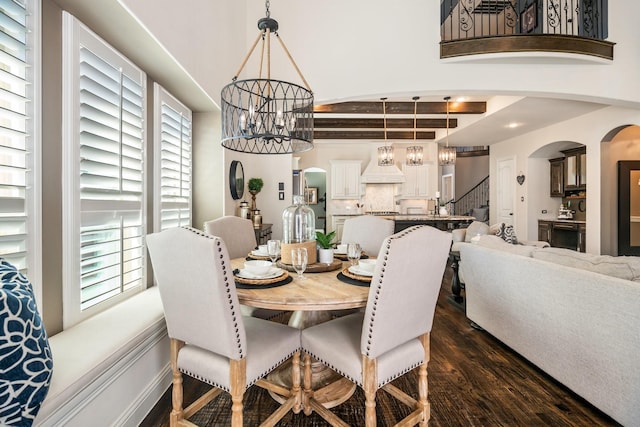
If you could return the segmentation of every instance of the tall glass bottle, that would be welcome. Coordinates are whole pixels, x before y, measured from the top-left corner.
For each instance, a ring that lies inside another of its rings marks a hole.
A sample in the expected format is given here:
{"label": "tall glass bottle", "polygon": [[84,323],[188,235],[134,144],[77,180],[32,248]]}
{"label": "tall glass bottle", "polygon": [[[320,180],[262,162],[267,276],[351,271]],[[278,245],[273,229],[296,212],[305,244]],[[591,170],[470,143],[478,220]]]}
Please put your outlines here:
{"label": "tall glass bottle", "polygon": [[281,261],[286,264],[291,264],[291,250],[295,248],[302,247],[307,248],[309,265],[316,263],[317,258],[315,236],[315,213],[309,206],[304,203],[303,195],[295,195],[293,199],[294,203],[283,211],[282,219],[283,229],[283,234],[281,246]]}
{"label": "tall glass bottle", "polygon": [[294,195],[293,199],[294,204],[285,209],[282,216],[283,224],[283,237],[282,242],[287,243],[301,243],[309,241],[315,241],[315,213],[309,206],[304,203],[303,195]]}

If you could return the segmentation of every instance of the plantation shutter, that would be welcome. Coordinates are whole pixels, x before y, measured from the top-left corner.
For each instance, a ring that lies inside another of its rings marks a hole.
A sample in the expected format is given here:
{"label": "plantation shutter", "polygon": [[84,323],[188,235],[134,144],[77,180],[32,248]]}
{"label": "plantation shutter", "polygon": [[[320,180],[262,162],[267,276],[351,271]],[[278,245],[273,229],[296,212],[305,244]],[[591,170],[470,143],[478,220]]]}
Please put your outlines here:
{"label": "plantation shutter", "polygon": [[146,255],[143,237],[146,233],[145,152],[145,130],[146,75],[130,61],[102,40],[68,13],[62,12],[68,54],[63,65],[64,82],[67,86],[63,87],[65,122],[63,133],[64,212],[65,218],[63,232],[65,240],[64,265],[64,328],[68,327],[146,287],[145,273]]}
{"label": "plantation shutter", "polygon": [[159,127],[156,131],[156,144],[155,148],[156,158],[156,182],[160,184],[156,189],[155,196],[159,202],[156,206],[156,217],[160,220],[156,224],[156,231],[164,230],[168,228],[191,225],[191,192],[192,188],[191,165],[192,141],[192,118],[190,110],[174,98],[156,83],[154,87],[156,103],[156,123],[159,123]]}
{"label": "plantation shutter", "polygon": [[0,255],[14,265],[25,274],[27,273],[27,237],[28,229],[27,190],[30,154],[29,139],[27,132],[29,116],[28,111],[29,95],[28,91],[27,56],[27,30],[26,23],[27,15],[25,2],[1,0],[0,5]]}

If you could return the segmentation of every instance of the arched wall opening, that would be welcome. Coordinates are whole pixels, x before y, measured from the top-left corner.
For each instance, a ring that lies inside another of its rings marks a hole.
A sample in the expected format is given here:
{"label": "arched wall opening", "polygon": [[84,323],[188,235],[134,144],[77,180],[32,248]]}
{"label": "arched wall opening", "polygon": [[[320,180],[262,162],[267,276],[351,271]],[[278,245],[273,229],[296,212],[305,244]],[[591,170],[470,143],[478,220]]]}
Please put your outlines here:
{"label": "arched wall opening", "polygon": [[640,125],[625,125],[613,129],[603,137],[601,148],[601,202],[600,206],[601,218],[601,253],[618,256],[618,199],[619,195],[617,166],[619,161],[632,160],[640,160]]}

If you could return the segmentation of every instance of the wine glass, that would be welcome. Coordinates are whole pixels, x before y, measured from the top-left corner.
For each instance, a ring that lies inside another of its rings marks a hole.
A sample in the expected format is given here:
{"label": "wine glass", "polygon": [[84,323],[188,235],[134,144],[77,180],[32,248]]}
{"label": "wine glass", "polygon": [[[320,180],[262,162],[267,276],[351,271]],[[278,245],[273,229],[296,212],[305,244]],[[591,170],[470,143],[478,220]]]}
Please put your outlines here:
{"label": "wine glass", "polygon": [[308,258],[307,249],[305,248],[296,248],[292,250],[292,263],[295,270],[298,274],[297,279],[306,279],[303,275],[307,265]]}
{"label": "wine glass", "polygon": [[274,263],[275,264],[279,256],[281,251],[281,247],[280,240],[268,240],[267,244],[267,248],[268,254],[273,264]]}
{"label": "wine glass", "polygon": [[359,260],[361,255],[361,248],[359,244],[357,243],[348,243],[347,248],[347,256],[352,266],[355,266],[359,264]]}

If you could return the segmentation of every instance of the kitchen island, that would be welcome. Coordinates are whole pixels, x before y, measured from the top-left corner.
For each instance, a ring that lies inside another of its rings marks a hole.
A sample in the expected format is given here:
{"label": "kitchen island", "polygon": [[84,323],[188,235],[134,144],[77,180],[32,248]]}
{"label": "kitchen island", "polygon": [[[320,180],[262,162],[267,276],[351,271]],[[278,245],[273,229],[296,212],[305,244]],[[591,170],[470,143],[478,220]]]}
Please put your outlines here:
{"label": "kitchen island", "polygon": [[394,233],[415,225],[429,225],[444,231],[460,228],[463,228],[476,219],[472,216],[450,215],[416,214],[396,214],[394,215],[380,215],[380,217],[393,220],[395,223]]}

